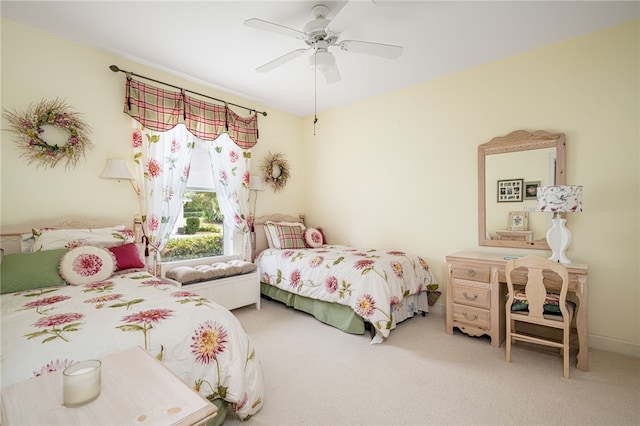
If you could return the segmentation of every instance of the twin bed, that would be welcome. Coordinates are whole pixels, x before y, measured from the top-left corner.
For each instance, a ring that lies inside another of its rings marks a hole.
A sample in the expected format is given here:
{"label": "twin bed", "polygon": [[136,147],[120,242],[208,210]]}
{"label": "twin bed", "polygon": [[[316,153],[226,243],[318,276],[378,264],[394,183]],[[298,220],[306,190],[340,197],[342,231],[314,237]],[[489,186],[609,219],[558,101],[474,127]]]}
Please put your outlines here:
{"label": "twin bed", "polygon": [[363,334],[369,325],[373,336],[372,343],[379,343],[389,336],[390,331],[400,322],[418,313],[426,314],[429,309],[427,287],[435,284],[434,278],[426,261],[418,256],[395,250],[363,249],[338,245],[327,244],[321,230],[305,227],[303,218],[275,215],[258,218],[254,223],[256,263],[261,273],[261,291],[263,295],[286,304],[291,307],[311,314],[321,321],[348,333]]}
{"label": "twin bed", "polygon": [[4,255],[1,264],[1,334],[2,354],[0,364],[2,385],[7,386],[48,372],[59,371],[76,362],[97,358],[135,346],[143,348],[158,359],[186,383],[219,407],[220,424],[227,409],[234,410],[239,418],[247,419],[259,411],[264,400],[263,373],[250,339],[236,317],[227,309],[184,288],[178,288],[146,272],[133,242],[134,233],[121,226],[99,228],[73,229],[38,229],[33,247],[24,248],[30,233],[15,235],[23,247],[24,253],[10,253],[3,235]]}
{"label": "twin bed", "polygon": [[[141,229],[127,229],[123,226],[83,227],[76,223],[47,228],[34,228],[29,232],[2,236],[3,258],[0,264],[1,282],[1,355],[0,366],[2,385],[7,386],[39,375],[62,370],[79,361],[97,358],[135,346],[144,348],[195,390],[219,407],[217,425],[223,421],[227,409],[233,410],[240,419],[247,420],[259,411],[264,401],[263,371],[250,339],[238,319],[226,308],[189,290],[188,286],[178,287],[147,272],[137,244]],[[372,343],[382,342],[400,321],[429,310],[427,287],[437,287],[426,260],[401,251],[365,249],[326,244],[321,230],[305,227],[303,219],[277,215],[258,219],[255,224],[256,263],[261,273],[261,294],[313,315],[319,320],[349,333],[363,334],[368,326],[372,333]]]}

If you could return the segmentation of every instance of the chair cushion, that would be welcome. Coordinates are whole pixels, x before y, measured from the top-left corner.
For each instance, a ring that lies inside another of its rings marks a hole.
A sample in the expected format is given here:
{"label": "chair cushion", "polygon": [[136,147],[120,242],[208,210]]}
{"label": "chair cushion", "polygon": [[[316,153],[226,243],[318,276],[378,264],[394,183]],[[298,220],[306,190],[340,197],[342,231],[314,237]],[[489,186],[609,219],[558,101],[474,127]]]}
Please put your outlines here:
{"label": "chair cushion", "polygon": [[[553,319],[561,319],[562,317],[559,305],[559,294],[555,293],[547,293],[543,309],[545,317],[549,316]],[[524,290],[517,290],[514,296],[514,300],[511,307],[511,312],[516,313],[520,312],[524,313],[528,312],[529,304]],[[572,301],[566,300],[566,307],[571,311],[575,311],[575,305]]]}

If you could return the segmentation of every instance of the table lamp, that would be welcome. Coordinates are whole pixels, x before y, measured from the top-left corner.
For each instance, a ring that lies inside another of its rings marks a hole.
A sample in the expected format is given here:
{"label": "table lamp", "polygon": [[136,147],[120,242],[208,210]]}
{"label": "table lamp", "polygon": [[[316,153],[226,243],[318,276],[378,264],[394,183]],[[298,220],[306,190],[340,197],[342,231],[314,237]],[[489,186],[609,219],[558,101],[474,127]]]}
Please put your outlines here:
{"label": "table lamp", "polygon": [[543,212],[553,212],[552,226],[547,232],[546,237],[548,244],[552,251],[552,256],[548,259],[565,264],[569,264],[572,262],[566,257],[565,253],[571,241],[571,233],[565,225],[566,221],[560,214],[566,212],[582,212],[582,192],[583,186],[579,185],[561,185],[559,186],[546,186],[538,188],[537,197],[537,210]]}

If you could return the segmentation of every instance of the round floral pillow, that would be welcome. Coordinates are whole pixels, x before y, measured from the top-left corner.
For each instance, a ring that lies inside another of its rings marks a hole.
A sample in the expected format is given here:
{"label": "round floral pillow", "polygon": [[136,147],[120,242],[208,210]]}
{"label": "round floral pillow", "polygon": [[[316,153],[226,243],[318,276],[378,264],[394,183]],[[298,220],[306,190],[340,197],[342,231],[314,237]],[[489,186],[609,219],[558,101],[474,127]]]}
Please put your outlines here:
{"label": "round floral pillow", "polygon": [[306,228],[303,234],[304,240],[307,247],[313,248],[317,248],[322,246],[324,242],[322,233],[318,229],[312,228]]}
{"label": "round floral pillow", "polygon": [[107,250],[99,247],[89,246],[81,246],[72,249],[65,253],[61,259],[59,270],[61,276],[68,284],[75,285],[81,285],[98,282],[105,280],[112,276],[116,268],[116,263],[112,254]]}

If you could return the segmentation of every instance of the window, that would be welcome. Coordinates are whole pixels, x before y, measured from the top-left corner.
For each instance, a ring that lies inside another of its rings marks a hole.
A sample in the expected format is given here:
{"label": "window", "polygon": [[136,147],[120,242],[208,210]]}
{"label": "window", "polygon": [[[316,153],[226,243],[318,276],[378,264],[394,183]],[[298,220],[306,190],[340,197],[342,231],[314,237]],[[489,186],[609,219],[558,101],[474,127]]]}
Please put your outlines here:
{"label": "window", "polygon": [[196,139],[194,149],[192,154],[190,174],[183,200],[182,207],[170,238],[161,254],[163,261],[167,261],[223,255],[229,253],[233,243],[229,236],[233,233],[226,228],[217,200],[208,150],[209,146],[207,142]]}

